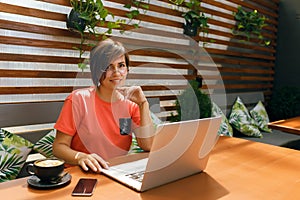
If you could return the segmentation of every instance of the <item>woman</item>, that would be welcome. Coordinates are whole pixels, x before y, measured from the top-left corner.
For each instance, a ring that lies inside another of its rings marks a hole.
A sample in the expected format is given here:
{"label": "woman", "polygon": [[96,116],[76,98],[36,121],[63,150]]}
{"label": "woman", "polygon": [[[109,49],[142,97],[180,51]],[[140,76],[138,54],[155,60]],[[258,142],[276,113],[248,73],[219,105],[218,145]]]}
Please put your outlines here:
{"label": "woman", "polygon": [[114,157],[126,154],[130,147],[132,139],[131,134],[120,134],[119,121],[124,118],[131,120],[131,127],[137,139],[139,146],[144,150],[149,151],[151,147],[154,133],[154,128],[150,114],[149,105],[141,88],[137,86],[127,87],[123,87],[128,71],[129,57],[121,43],[114,41],[110,39],[106,39],[93,48],[90,54],[90,67],[94,86],[87,88],[73,91],[66,99],[60,115],[54,127],[57,131],[56,138],[53,145],[53,152],[56,157],[63,159],[70,164],[79,165],[85,170],[91,169],[95,172],[101,172],[101,168],[108,168],[107,160]]}

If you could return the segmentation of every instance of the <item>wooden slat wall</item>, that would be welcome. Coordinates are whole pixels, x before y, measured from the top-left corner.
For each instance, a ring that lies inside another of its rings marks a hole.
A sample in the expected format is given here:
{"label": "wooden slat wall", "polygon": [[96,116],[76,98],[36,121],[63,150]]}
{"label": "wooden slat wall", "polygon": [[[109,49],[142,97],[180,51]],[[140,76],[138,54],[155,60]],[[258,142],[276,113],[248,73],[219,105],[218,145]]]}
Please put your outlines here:
{"label": "wooden slat wall", "polygon": [[[116,30],[111,37],[123,42],[128,48],[132,60],[128,84],[141,84],[148,97],[160,97],[163,110],[169,111],[173,109],[172,102],[180,91],[186,87],[186,80],[195,79],[199,74],[204,78],[203,87],[208,93],[221,92],[233,93],[248,92],[264,92],[266,101],[271,96],[273,86],[277,28],[278,22],[278,8],[279,0],[253,0],[243,1],[237,0],[219,1],[203,0],[201,5],[203,10],[209,18],[209,35],[190,38],[183,36],[182,31],[183,20],[181,16],[182,12],[170,5],[168,0],[152,0],[149,11],[139,16],[141,21],[140,29],[133,29],[131,25],[127,25],[128,34],[121,35]],[[77,67],[79,53],[72,48],[79,45],[79,35],[66,29],[65,23],[70,7],[69,0],[48,0],[32,1],[34,6],[16,1],[8,1],[0,4],[0,103],[18,103],[36,101],[48,101],[61,102],[74,88],[85,87],[91,84],[89,70],[81,72]],[[235,22],[232,13],[236,11],[239,4],[247,9],[256,9],[267,17],[268,26],[264,27],[263,34],[266,39],[271,40],[271,46],[260,46],[255,38],[249,42],[241,42],[239,38],[230,34]],[[124,0],[112,0],[103,2],[116,17],[126,17],[126,10],[122,9]],[[201,52],[198,56],[193,55],[191,49],[195,49],[195,44],[199,44],[202,48],[204,41],[206,53]],[[84,57],[88,57],[89,46],[84,46],[87,51]],[[131,31],[136,33],[131,35]]]}

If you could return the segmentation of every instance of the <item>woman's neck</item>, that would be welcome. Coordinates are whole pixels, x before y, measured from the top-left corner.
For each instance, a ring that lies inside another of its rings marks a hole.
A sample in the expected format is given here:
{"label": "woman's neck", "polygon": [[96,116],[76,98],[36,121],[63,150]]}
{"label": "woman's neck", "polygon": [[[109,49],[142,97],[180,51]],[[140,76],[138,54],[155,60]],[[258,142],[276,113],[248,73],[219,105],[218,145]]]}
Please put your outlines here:
{"label": "woman's neck", "polygon": [[103,101],[108,102],[114,102],[118,101],[122,99],[119,93],[118,94],[115,90],[111,91],[113,90],[108,90],[105,88],[100,86],[98,87],[97,88],[97,93],[98,97],[102,99]]}

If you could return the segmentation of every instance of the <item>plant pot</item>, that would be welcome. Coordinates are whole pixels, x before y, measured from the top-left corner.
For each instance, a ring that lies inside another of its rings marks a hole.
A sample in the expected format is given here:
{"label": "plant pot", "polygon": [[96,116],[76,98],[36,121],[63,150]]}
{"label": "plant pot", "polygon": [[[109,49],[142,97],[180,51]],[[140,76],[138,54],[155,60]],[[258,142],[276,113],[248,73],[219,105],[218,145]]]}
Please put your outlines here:
{"label": "plant pot", "polygon": [[193,26],[193,24],[189,22],[185,21],[187,22],[183,25],[184,32],[182,32],[186,35],[193,37],[197,35],[198,33],[198,27]]}
{"label": "plant pot", "polygon": [[86,27],[86,23],[85,20],[79,17],[81,15],[78,12],[73,9],[72,9],[67,17],[67,21],[66,22],[67,28],[71,31],[83,33]]}

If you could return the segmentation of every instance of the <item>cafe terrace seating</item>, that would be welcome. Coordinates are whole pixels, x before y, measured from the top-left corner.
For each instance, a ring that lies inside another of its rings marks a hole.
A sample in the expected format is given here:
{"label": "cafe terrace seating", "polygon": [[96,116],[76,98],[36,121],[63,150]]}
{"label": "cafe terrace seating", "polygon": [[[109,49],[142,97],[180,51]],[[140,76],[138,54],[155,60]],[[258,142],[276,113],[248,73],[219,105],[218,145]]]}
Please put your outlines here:
{"label": "cafe terrace seating", "polygon": [[[245,106],[248,119],[254,118],[250,113],[255,106],[260,105],[259,109],[266,107],[271,98],[274,86],[274,73],[279,13],[279,0],[239,2],[231,0],[225,2],[209,1],[202,1],[201,10],[208,18],[208,25],[207,32],[191,37],[182,34],[183,21],[182,14],[184,9],[180,9],[167,0],[150,2],[147,12],[143,12],[135,19],[139,24],[139,28],[134,28],[133,24],[125,24],[125,34],[120,34],[118,30],[114,30],[109,36],[124,43],[128,49],[131,59],[130,70],[128,85],[141,85],[150,101],[155,101],[150,105],[154,108],[153,116],[158,124],[167,121],[175,109],[174,103],[177,97],[187,86],[187,81],[194,80],[201,80],[201,90],[209,94],[219,114],[224,115],[224,122],[225,132],[219,134],[225,137],[237,137],[278,146],[284,146],[289,142],[299,140],[298,135],[276,130],[269,130],[264,122],[265,129],[258,127],[259,135],[245,134],[234,125],[235,120],[231,116],[233,106],[239,99]],[[0,105],[1,151],[11,147],[22,157],[21,162],[17,165],[12,165],[12,169],[7,177],[1,170],[0,177],[5,177],[1,182],[24,176],[24,163],[46,156],[51,156],[51,143],[56,135],[53,126],[63,103],[64,98],[74,89],[91,85],[89,69],[80,70],[78,64],[87,60],[90,47],[88,42],[83,45],[85,52],[79,59],[77,49],[80,42],[80,34],[71,31],[66,28],[66,19],[71,8],[68,0],[31,2],[5,1],[0,2],[0,36],[1,40],[0,73]],[[250,10],[257,10],[268,18],[262,32],[264,39],[270,41],[270,45],[260,45],[257,38],[251,38],[248,42],[245,37],[231,34],[236,22],[232,13],[237,11],[238,5]],[[122,0],[107,0],[105,6],[117,17],[126,18],[127,11]],[[89,40],[92,44],[98,38],[90,37]],[[1,162],[9,157],[4,157],[2,152]]]}

